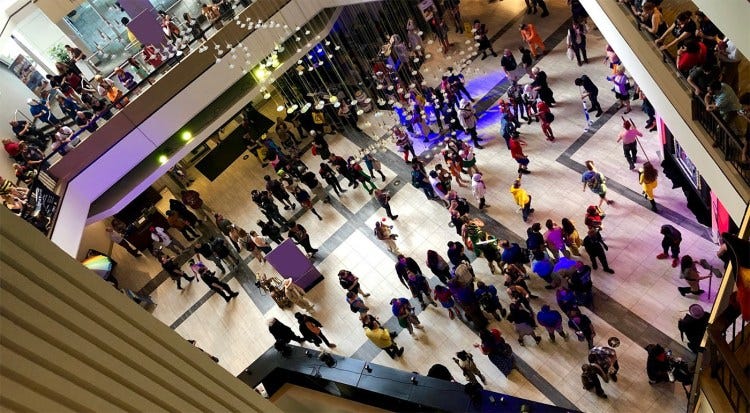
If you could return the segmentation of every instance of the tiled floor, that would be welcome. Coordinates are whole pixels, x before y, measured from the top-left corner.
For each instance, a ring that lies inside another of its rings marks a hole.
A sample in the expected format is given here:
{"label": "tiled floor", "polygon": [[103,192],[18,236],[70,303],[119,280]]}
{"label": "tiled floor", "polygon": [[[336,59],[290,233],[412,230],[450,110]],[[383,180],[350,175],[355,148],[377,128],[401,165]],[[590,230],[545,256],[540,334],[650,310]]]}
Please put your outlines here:
{"label": "tiled floor", "polygon": [[[668,222],[683,231],[683,253],[713,261],[715,246],[697,226],[680,190],[675,190],[664,176],[656,192],[659,205],[684,218],[671,221],[650,211],[642,201],[636,173],[628,170],[616,137],[620,129],[620,112],[597,119],[594,133],[583,135],[584,121],[573,79],[584,72],[601,88],[600,101],[606,109],[615,103],[604,78],[609,69],[601,63],[606,41],[594,30],[589,36],[589,64],[580,68],[566,59],[564,43],[547,45],[552,51],[538,63],[548,75],[559,104],[553,109],[557,119],[553,125],[558,141],[546,142],[537,124],[521,127],[533,173],[524,179],[524,185],[534,198],[535,220],[570,218],[582,228],[585,206],[596,203],[596,195],[581,191],[580,175],[582,162],[592,158],[609,180],[613,205],[607,207],[604,234],[610,247],[608,257],[617,274],[593,273],[599,307],[593,312],[586,310],[597,330],[596,343],[604,344],[609,336],[619,336],[620,381],[603,385],[610,398],[605,401],[581,389],[579,373],[587,353],[585,344],[575,341],[551,343],[546,339],[538,346],[518,347],[513,329],[507,321],[491,323],[505,335],[525,367],[506,378],[472,346],[479,338],[463,323],[450,320],[442,309],[429,308],[419,315],[426,328],[417,342],[404,333],[397,340],[406,348],[404,358],[393,360],[366,340],[356,316],[349,311],[335,274],[344,267],[359,275],[372,312],[384,322],[392,323],[388,301],[393,297],[410,295],[395,276],[393,255],[372,235],[372,224],[385,214],[361,189],[352,190],[329,205],[318,203],[315,207],[325,219],[321,222],[307,212],[297,220],[309,229],[314,246],[321,246],[315,266],[327,277],[307,294],[328,337],[338,345],[334,352],[344,355],[370,355],[373,362],[424,374],[434,362],[445,364],[460,381],[462,376],[449,357],[461,348],[474,352],[479,368],[489,377],[489,389],[544,402],[564,404],[586,411],[684,411],[686,401],[682,388],[671,385],[648,386],[645,370],[646,354],[642,344],[657,336],[664,344],[679,348],[679,334],[676,325],[691,303],[700,302],[707,310],[711,304],[706,293],[698,299],[679,296],[675,287],[681,285],[676,268],[654,258],[660,248],[659,226]],[[186,338],[195,339],[204,350],[219,357],[220,364],[236,375],[272,344],[264,320],[274,316],[291,326],[296,326],[292,311],[282,311],[256,290],[247,274],[274,273],[270,266],[252,261],[229,281],[233,289],[247,292],[228,304],[198,283],[180,293],[169,280],[155,291],[156,308],[154,315]],[[423,263],[427,248],[444,253],[446,242],[457,239],[445,209],[409,185],[408,169],[392,146],[378,154],[388,180],[385,184],[394,194],[392,209],[400,217],[394,223],[401,251]],[[499,238],[524,239],[526,228],[507,190],[517,174],[499,132],[497,112],[490,110],[482,117],[480,135],[487,139],[486,149],[476,152],[488,186],[487,202],[491,205],[484,217]],[[193,170],[196,180],[192,187],[202,193],[207,205],[250,231],[260,216],[249,198],[250,189],[262,187],[262,178],[271,169],[262,169],[252,157],[238,160],[212,183]],[[466,0],[461,3],[466,22],[480,16],[493,33],[516,18],[536,23],[543,38],[552,35],[570,15],[563,1],[548,1],[552,15],[545,20],[523,14],[523,0],[487,3],[482,0]],[[478,100],[496,87],[503,87],[498,58],[474,61],[466,72],[469,90]],[[354,154],[374,141],[358,134],[329,137],[332,151],[343,156]],[[426,46],[433,56],[423,69],[430,83],[460,56],[456,54],[442,57],[433,44]],[[370,135],[380,137],[391,120],[389,114],[371,115],[360,123]],[[520,42],[515,22],[495,40],[495,50],[516,49]],[[541,297],[532,303],[536,310],[544,303],[555,304],[554,293],[544,289],[538,277],[532,277],[530,287]],[[658,160],[661,146],[656,133],[646,132],[642,141],[649,158]],[[479,279],[501,286],[503,280],[490,274],[484,261],[474,264]],[[117,246],[113,252],[122,266],[140,266]],[[630,115],[639,127],[646,121],[637,102]],[[315,171],[320,160],[307,153],[302,160]],[[459,188],[459,194],[473,201],[469,188]],[[453,41],[464,49],[463,38],[451,33]],[[715,280],[711,293],[715,295],[719,282]],[[421,142],[416,142],[420,152],[426,149]],[[642,150],[638,162],[645,160]]]}

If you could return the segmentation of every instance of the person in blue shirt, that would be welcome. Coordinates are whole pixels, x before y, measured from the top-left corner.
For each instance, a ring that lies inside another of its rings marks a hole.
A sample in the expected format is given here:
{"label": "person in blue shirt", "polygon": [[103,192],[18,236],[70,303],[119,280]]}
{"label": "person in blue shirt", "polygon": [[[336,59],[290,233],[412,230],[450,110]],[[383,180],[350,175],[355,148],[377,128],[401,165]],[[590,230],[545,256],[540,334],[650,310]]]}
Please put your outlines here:
{"label": "person in blue shirt", "polygon": [[563,321],[560,311],[552,310],[549,305],[543,305],[537,315],[537,320],[539,324],[546,329],[551,341],[555,343],[555,331],[566,341],[568,340],[569,336],[564,331],[562,321]]}
{"label": "person in blue shirt", "polygon": [[65,115],[71,119],[75,118],[76,114],[80,109],[77,103],[71,98],[64,95],[57,94],[56,98],[60,108]]}
{"label": "person in blue shirt", "polygon": [[520,246],[516,243],[511,243],[508,241],[503,241],[501,244],[503,251],[501,255],[501,259],[503,263],[508,264],[523,264],[523,252]]}
{"label": "person in blue shirt", "polygon": [[404,298],[393,298],[390,302],[392,309],[392,314],[397,317],[400,326],[407,329],[412,336],[416,339],[419,339],[414,336],[414,328],[423,329],[419,320],[413,312],[414,309],[408,299]]}
{"label": "person in blue shirt", "polygon": [[45,100],[36,100],[31,98],[26,101],[29,106],[29,111],[33,117],[51,125],[55,125],[60,122],[51,112],[49,106],[48,102]]}
{"label": "person in blue shirt", "polygon": [[550,261],[548,256],[542,251],[535,251],[534,255],[531,268],[533,272],[549,284],[544,288],[551,289],[555,289],[551,284],[553,280],[552,275],[554,267],[554,264]]}

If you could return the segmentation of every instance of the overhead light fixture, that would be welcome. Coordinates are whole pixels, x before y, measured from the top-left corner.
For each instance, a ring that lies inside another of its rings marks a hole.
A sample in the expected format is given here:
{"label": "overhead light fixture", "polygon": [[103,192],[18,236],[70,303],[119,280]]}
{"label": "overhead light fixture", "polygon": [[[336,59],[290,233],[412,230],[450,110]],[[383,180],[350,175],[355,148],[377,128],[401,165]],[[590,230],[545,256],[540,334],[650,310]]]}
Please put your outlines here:
{"label": "overhead light fixture", "polygon": [[158,162],[162,165],[163,165],[168,162],[169,158],[168,159],[167,155],[160,155],[158,158]]}
{"label": "overhead light fixture", "polygon": [[192,135],[190,131],[186,131],[182,133],[181,137],[183,141],[189,141],[191,138],[192,140]]}

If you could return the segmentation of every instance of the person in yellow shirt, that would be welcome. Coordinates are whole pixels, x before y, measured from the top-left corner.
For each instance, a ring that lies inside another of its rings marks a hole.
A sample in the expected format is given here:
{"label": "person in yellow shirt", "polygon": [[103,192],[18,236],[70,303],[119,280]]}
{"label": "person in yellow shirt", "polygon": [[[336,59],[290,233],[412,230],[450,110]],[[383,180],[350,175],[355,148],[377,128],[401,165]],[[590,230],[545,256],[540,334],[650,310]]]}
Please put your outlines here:
{"label": "person in yellow shirt", "polygon": [[521,180],[522,176],[520,173],[511,188],[509,192],[512,194],[517,205],[518,205],[522,212],[524,223],[528,220],[529,215],[535,211],[531,206],[531,197],[526,190],[521,187]]}
{"label": "person in yellow shirt", "polygon": [[404,351],[403,347],[399,348],[393,339],[398,335],[394,332],[390,332],[386,329],[382,327],[375,317],[371,315],[365,315],[362,320],[365,334],[367,338],[377,346],[385,351],[390,357],[394,359],[398,356],[402,355]]}
{"label": "person in yellow shirt", "polygon": [[657,177],[658,179],[658,172],[650,162],[645,162],[642,169],[639,172],[639,183],[641,184],[644,196],[650,202],[652,211],[657,212],[656,203],[654,197],[654,190],[658,184]]}

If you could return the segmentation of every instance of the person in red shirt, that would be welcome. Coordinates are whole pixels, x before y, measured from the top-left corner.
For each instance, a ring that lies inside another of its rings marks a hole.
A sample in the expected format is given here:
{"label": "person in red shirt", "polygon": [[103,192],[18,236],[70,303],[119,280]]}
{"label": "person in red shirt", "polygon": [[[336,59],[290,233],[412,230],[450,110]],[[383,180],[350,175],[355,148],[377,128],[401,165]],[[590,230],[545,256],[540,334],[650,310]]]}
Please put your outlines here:
{"label": "person in red shirt", "polygon": [[510,147],[511,156],[515,159],[519,166],[518,173],[529,174],[528,166],[529,160],[527,156],[523,153],[523,147],[527,144],[517,135],[512,135],[509,143]]}
{"label": "person in red shirt", "polygon": [[708,50],[704,43],[694,40],[690,40],[683,45],[677,52],[677,61],[676,65],[678,70],[685,74],[687,74],[693,67],[702,65],[706,61]]}
{"label": "person in red shirt", "polygon": [[11,158],[18,162],[23,162],[23,158],[21,155],[21,149],[19,146],[19,142],[8,138],[2,140],[3,145],[5,150]]}
{"label": "person in red shirt", "polygon": [[554,119],[554,117],[549,107],[545,102],[538,98],[536,106],[537,110],[536,116],[539,119],[542,131],[547,138],[548,141],[554,142],[555,138],[551,128],[551,124]]}

